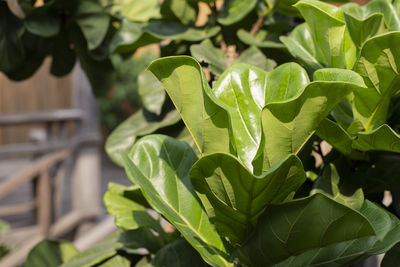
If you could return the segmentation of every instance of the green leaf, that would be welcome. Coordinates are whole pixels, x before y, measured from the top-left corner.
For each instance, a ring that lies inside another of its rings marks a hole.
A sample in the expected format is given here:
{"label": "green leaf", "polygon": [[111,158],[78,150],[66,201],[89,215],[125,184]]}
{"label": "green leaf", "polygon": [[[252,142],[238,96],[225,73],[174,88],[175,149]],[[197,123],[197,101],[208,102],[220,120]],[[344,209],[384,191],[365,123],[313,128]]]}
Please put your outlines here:
{"label": "green leaf", "polygon": [[320,123],[344,97],[350,93],[352,89],[358,88],[358,85],[352,83],[340,82],[314,81],[306,86],[300,95],[293,99],[286,101],[267,104],[262,113],[262,118],[263,132],[265,137],[264,160],[264,168],[273,165],[290,154],[297,154],[317,129]]}
{"label": "green leaf", "polygon": [[340,191],[339,186],[340,178],[335,166],[332,163],[324,168],[322,176],[318,179],[316,181],[313,186],[313,190],[309,193],[312,195],[318,193],[324,194],[331,198],[337,202],[341,203],[356,210],[360,210],[362,208],[364,201],[364,196],[363,192],[361,188],[356,191],[351,195],[346,195]]}
{"label": "green leaf", "polygon": [[138,93],[140,97],[142,103],[145,108],[149,111],[157,115],[161,115],[163,105],[166,97],[164,89],[162,83],[149,71],[145,70],[139,74],[138,79]]}
{"label": "green leaf", "polygon": [[391,5],[389,2],[383,1],[372,1],[365,6],[361,6],[355,3],[349,3],[342,6],[344,12],[344,16],[348,30],[353,41],[357,46],[359,50],[366,40],[375,35],[387,31],[385,24],[384,16],[381,12],[379,7],[382,5],[376,5],[379,2],[384,5]]}
{"label": "green leaf", "polygon": [[391,99],[394,94],[398,93],[400,84],[399,65],[400,67],[400,32],[390,32],[372,38],[366,41],[361,51],[360,56],[354,68],[363,78],[368,88],[364,88],[354,91],[353,110],[354,118],[361,121],[366,131],[374,129],[384,123],[388,116],[388,111]]}
{"label": "green leaf", "polygon": [[324,66],[351,69],[353,66],[356,59],[356,47],[352,41],[346,26],[343,11],[338,7],[315,0],[302,0],[297,2],[295,6],[304,18],[310,30],[316,51],[316,57],[319,63],[323,64]]}
{"label": "green leaf", "polygon": [[0,70],[5,72],[10,71],[16,68],[23,62],[24,58],[24,49],[20,38],[22,34],[23,30],[23,26],[20,20],[11,13],[8,9],[6,2],[2,1],[0,4],[0,56]]}
{"label": "green leaf", "polygon": [[322,68],[323,68],[323,63],[319,61],[321,60],[317,55],[316,49],[309,27],[306,22],[298,26],[292,31],[290,33],[287,37],[282,35],[280,38],[281,42],[286,46],[289,51],[294,57],[298,59],[309,68],[312,70],[316,70]]}
{"label": "green leaf", "polygon": [[400,265],[400,243],[398,243],[398,244],[391,248],[385,255],[382,262],[381,263],[381,267],[399,267]]}
{"label": "green leaf", "polygon": [[54,76],[60,77],[65,75],[71,72],[75,65],[76,61],[76,55],[69,41],[67,32],[60,32],[62,33],[55,37],[54,43],[52,51],[52,61],[50,70],[51,74],[56,75]]}
{"label": "green leaf", "polygon": [[109,188],[104,197],[104,203],[107,209],[108,213],[114,216],[115,220],[115,224],[119,227],[125,230],[132,230],[136,229],[140,227],[149,227],[158,232],[161,233],[163,232],[159,222],[150,215],[147,211],[145,207],[128,198],[123,195],[124,191],[121,192],[120,188],[118,188],[118,185],[113,184],[109,184]]}
{"label": "green leaf", "polygon": [[112,15],[121,18],[126,18],[131,21],[146,22],[153,18],[156,18],[160,16],[159,9],[160,9],[160,5],[158,0],[135,1],[125,0],[100,0],[104,8]]}
{"label": "green leaf", "polygon": [[61,21],[59,16],[57,12],[53,7],[55,2],[49,2],[39,7],[33,8],[25,18],[24,24],[28,31],[36,35],[43,37],[53,37],[59,34],[61,25]]}
{"label": "green leaf", "polygon": [[378,150],[384,151],[395,152],[400,153],[400,135],[394,131],[391,127],[386,124],[384,124],[374,130],[369,131],[365,132],[361,132],[357,133],[357,138],[353,142],[353,148],[363,151]]}
{"label": "green leaf", "polygon": [[101,263],[94,266],[98,267],[117,267],[115,266],[122,267],[130,267],[131,265],[131,264],[130,260],[126,258],[119,255],[116,255],[112,257],[104,262],[101,262]]}
{"label": "green leaf", "polygon": [[166,237],[168,238],[168,235],[162,230],[155,233],[151,228],[147,227],[141,227],[134,230],[124,231],[119,238],[119,242],[123,244],[122,250],[128,253],[133,254],[143,254],[143,251],[138,250],[144,248],[151,253],[155,253],[159,250],[165,245]]}
{"label": "green leaf", "polygon": [[255,8],[257,3],[257,0],[226,0],[221,10],[218,12],[217,17],[217,21],[221,24],[227,26],[227,25],[231,25],[241,20]]}
{"label": "green leaf", "polygon": [[91,55],[88,50],[86,41],[81,31],[78,27],[73,27],[70,32],[70,37],[74,46],[75,51],[79,59],[81,67],[84,70],[91,85],[92,91],[96,97],[105,96],[113,86],[116,78],[114,67],[109,59],[107,59],[100,61],[93,59]]}
{"label": "green leaf", "polygon": [[107,33],[110,22],[110,18],[101,5],[95,0],[83,0],[77,2],[79,3],[75,19],[87,41],[88,49],[92,50],[96,48],[100,45]]}
{"label": "green leaf", "polygon": [[174,110],[160,116],[157,116],[142,109],[132,115],[115,129],[109,136],[106,141],[105,148],[106,152],[113,162],[122,167],[122,158],[121,154],[127,154],[139,136],[140,137],[152,133],[161,128],[176,124],[180,119],[179,114]]}
{"label": "green leaf", "polygon": [[266,172],[259,176],[254,175],[234,157],[228,154],[212,154],[201,158],[192,168],[190,174],[192,183],[202,202],[209,216],[211,221],[216,227],[220,235],[225,236],[234,244],[241,244],[247,239],[257,223],[258,218],[269,204],[273,203],[277,203],[291,198],[306,178],[301,162],[297,157],[293,155],[288,157],[271,168]]}
{"label": "green leaf", "polygon": [[246,63],[260,68],[266,71],[272,71],[277,64],[274,60],[268,59],[266,57],[257,47],[253,46],[252,46],[247,49],[243,51],[239,57],[235,62],[236,63]]}
{"label": "green leaf", "polygon": [[206,80],[199,63],[190,57],[181,56],[179,57],[171,57],[155,60],[148,68],[161,82],[163,85],[191,135],[198,149],[201,154],[207,154],[217,152],[230,152],[229,143],[228,120],[226,112],[212,101],[207,93],[211,90]]}
{"label": "green leaf", "polygon": [[308,266],[312,267],[321,266],[347,266],[366,258],[369,256],[383,253],[397,243],[400,237],[400,225],[397,218],[378,206],[366,200],[364,203],[363,207],[360,211],[369,221],[377,234],[377,236],[363,237],[344,242],[333,244],[327,246],[309,250],[299,255],[293,256],[284,261],[279,264],[273,265],[274,267],[295,266]]}
{"label": "green leaf", "polygon": [[312,249],[317,249],[340,242],[347,241],[363,237],[375,235],[375,231],[366,217],[356,211],[334,201],[326,196],[320,194],[316,194],[306,198],[294,200],[280,204],[269,206],[265,212],[261,217],[256,231],[251,239],[239,250],[240,256],[243,261],[251,266],[269,266],[273,264],[278,263],[290,257]]}
{"label": "green leaf", "polygon": [[207,39],[197,45],[192,45],[190,48],[191,55],[200,62],[204,61],[209,64],[210,71],[215,74],[218,75],[222,74],[228,66],[227,59],[225,53],[221,49],[215,48],[210,40]]}
{"label": "green leaf", "polygon": [[157,252],[154,258],[151,263],[151,266],[164,266],[185,267],[189,266],[194,267],[203,267],[210,266],[206,263],[205,263],[198,253],[186,240],[182,239],[178,239],[162,248],[161,250]]}
{"label": "green leaf", "polygon": [[[308,77],[305,71],[298,65],[294,63],[288,63],[281,66],[269,73],[255,67],[245,64],[238,64],[234,65],[225,71],[218,80],[212,90],[212,94],[216,98],[215,103],[225,110],[226,110],[229,116],[231,143],[238,157],[241,161],[249,170],[253,172],[253,166],[252,162],[255,160],[262,141],[261,112],[265,105],[270,102],[286,100],[296,95],[308,81]],[[256,172],[261,171],[256,166]]]}
{"label": "green leaf", "polygon": [[194,24],[197,18],[198,14],[198,8],[196,0],[166,0],[162,2],[161,10],[161,14],[164,19],[174,19],[178,20],[181,24]]}
{"label": "green leaf", "polygon": [[117,233],[103,241],[83,251],[76,254],[63,264],[59,267],[90,267],[97,264],[102,262],[114,256],[117,252],[116,250],[121,248],[122,244],[118,242],[121,233]]}
{"label": "green leaf", "polygon": [[72,243],[65,241],[59,241],[43,240],[36,245],[29,253],[27,258],[23,266],[26,267],[47,267],[58,266],[67,261],[76,254],[78,253],[78,250],[74,247]]}
{"label": "green leaf", "polygon": [[130,153],[129,158],[125,155],[123,159],[125,169],[130,179],[141,187],[146,198],[154,209],[164,215],[166,219],[176,227],[188,241],[202,256],[205,261],[215,266],[234,266],[227,261],[228,253],[221,237],[213,230],[208,218],[193,190],[189,176],[189,171],[197,157],[189,145],[166,136],[158,135],[150,135],[143,138],[135,144]]}
{"label": "green leaf", "polygon": [[285,46],[277,40],[276,36],[272,34],[271,34],[267,31],[262,29],[255,34],[254,35],[247,31],[243,29],[240,29],[237,33],[238,38],[244,43],[251,46],[255,46],[261,48],[284,48]]}

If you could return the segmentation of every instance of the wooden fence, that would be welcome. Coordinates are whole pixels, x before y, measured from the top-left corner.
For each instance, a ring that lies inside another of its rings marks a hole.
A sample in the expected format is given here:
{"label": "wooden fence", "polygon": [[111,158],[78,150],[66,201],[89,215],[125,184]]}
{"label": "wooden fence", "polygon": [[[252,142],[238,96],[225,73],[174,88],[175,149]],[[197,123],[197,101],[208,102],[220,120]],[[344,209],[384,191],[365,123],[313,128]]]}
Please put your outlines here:
{"label": "wooden fence", "polygon": [[[71,94],[72,80],[70,75],[60,78],[56,78],[49,73],[51,60],[48,58],[34,76],[27,80],[20,82],[11,81],[4,75],[0,72],[0,114],[11,114],[35,111],[46,111],[58,109],[65,109],[71,107]],[[30,126],[12,126],[5,128],[0,128],[0,144],[6,144],[24,142],[28,141],[28,133],[35,125]]]}

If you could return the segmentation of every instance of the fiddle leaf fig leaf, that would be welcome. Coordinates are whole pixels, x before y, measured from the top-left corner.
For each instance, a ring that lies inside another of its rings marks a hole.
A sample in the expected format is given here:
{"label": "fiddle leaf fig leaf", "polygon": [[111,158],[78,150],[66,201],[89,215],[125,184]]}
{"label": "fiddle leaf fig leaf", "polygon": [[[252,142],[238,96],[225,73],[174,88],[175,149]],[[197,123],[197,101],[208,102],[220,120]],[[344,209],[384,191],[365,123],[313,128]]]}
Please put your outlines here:
{"label": "fiddle leaf fig leaf", "polygon": [[205,267],[210,266],[205,262],[204,262],[200,256],[186,240],[182,239],[179,239],[167,245],[157,252],[154,258],[151,263],[151,266],[166,266],[185,267],[189,266],[196,267]]}
{"label": "fiddle leaf fig leaf", "polygon": [[217,17],[217,21],[221,24],[227,26],[227,25],[231,25],[241,20],[256,7],[257,1],[258,0],[225,0],[222,8],[218,13]]}
{"label": "fiddle leaf fig leaf", "polygon": [[192,183],[202,202],[209,216],[211,221],[216,227],[220,235],[225,236],[234,244],[241,244],[247,239],[257,223],[258,218],[269,204],[279,202],[290,199],[306,178],[301,162],[297,157],[293,155],[288,157],[271,168],[266,172],[259,176],[253,174],[235,158],[228,154],[213,154],[202,157],[192,168],[190,174]]}
{"label": "fiddle leaf fig leaf", "polygon": [[98,47],[101,43],[106,35],[109,27],[110,21],[109,15],[105,12],[103,8],[97,1],[93,0],[83,0],[77,2],[79,3],[76,16],[76,21],[80,28],[87,41],[88,49],[92,50]]}
{"label": "fiddle leaf fig leaf", "polygon": [[109,184],[109,190],[105,193],[104,198],[104,202],[108,212],[115,217],[115,224],[119,227],[125,230],[132,230],[137,229],[140,227],[149,227],[158,232],[159,234],[164,232],[159,222],[152,217],[147,211],[145,207],[138,203],[124,196],[124,191],[119,190],[118,185],[113,184]]}
{"label": "fiddle leaf fig leaf", "polygon": [[146,198],[153,208],[165,216],[182,234],[186,239],[201,255],[206,262],[215,266],[233,266],[227,259],[229,254],[227,250],[226,246],[221,238],[213,229],[206,214],[201,205],[199,200],[196,196],[190,181],[189,172],[197,157],[190,146],[187,143],[179,141],[169,137],[160,135],[150,135],[143,138],[136,143],[128,156],[124,155],[124,167],[130,179],[141,187]]}
{"label": "fiddle leaf fig leaf", "polygon": [[225,111],[213,102],[207,92],[211,90],[206,80],[199,63],[190,57],[181,56],[179,57],[170,57],[156,60],[147,68],[160,80],[191,135],[198,149],[201,154],[207,154],[217,152],[225,152],[229,153],[230,149],[229,146],[228,117]]}
{"label": "fiddle leaf fig leaf", "polygon": [[288,63],[281,66],[269,73],[255,67],[245,64],[235,64],[224,72],[218,80],[212,90],[213,95],[216,97],[216,103],[228,113],[230,121],[231,138],[231,142],[236,152],[238,157],[250,171],[254,171],[252,163],[256,157],[262,141],[261,113],[264,106],[270,102],[286,100],[296,95],[308,81],[308,77],[305,71],[298,65],[294,63]]}
{"label": "fiddle leaf fig leaf", "polygon": [[207,39],[197,45],[193,45],[190,47],[191,55],[195,58],[200,62],[205,61],[210,65],[210,71],[217,75],[221,75],[228,66],[228,63],[224,52],[220,49],[214,47],[211,40]]}
{"label": "fiddle leaf fig leaf", "polygon": [[162,107],[165,101],[166,95],[163,86],[155,76],[149,71],[145,70],[138,75],[138,92],[142,103],[145,108],[149,111],[156,114],[156,115],[160,115],[162,111]]}
{"label": "fiddle leaf fig leaf", "polygon": [[364,196],[363,192],[361,188],[357,189],[352,195],[346,195],[341,192],[339,186],[340,178],[335,166],[332,163],[325,167],[322,176],[314,182],[313,190],[309,193],[312,195],[318,193],[324,194],[336,201],[343,204],[356,210],[360,210],[362,208],[364,200]]}
{"label": "fiddle leaf fig leaf", "polygon": [[285,46],[276,39],[278,39],[277,37],[273,35],[268,33],[268,31],[261,29],[255,34],[254,35],[247,31],[243,29],[240,29],[237,33],[238,38],[244,43],[248,45],[257,47],[262,48],[284,48]]}
{"label": "fiddle leaf fig leaf", "polygon": [[122,166],[122,154],[127,154],[130,150],[138,137],[152,133],[161,128],[176,124],[180,119],[179,114],[174,110],[160,116],[157,116],[142,109],[132,115],[115,129],[106,140],[105,149],[108,155],[117,165]]}
{"label": "fiddle leaf fig leaf", "polygon": [[395,152],[400,153],[400,135],[394,131],[391,127],[386,124],[384,124],[374,130],[363,132],[357,133],[357,138],[353,142],[353,148],[363,151],[378,150],[384,151]]}
{"label": "fiddle leaf fig leaf", "polygon": [[347,29],[342,9],[339,8],[332,5],[315,0],[302,0],[297,2],[295,6],[304,18],[309,28],[315,47],[316,57],[324,66],[351,69],[353,66],[356,59],[356,47],[351,39]]}
{"label": "fiddle leaf fig leaf", "polygon": [[276,61],[266,58],[266,57],[257,47],[253,46],[252,46],[245,50],[244,50],[234,63],[245,63],[253,65],[258,67],[266,71],[272,71],[276,65]]}
{"label": "fiddle leaf fig leaf", "polygon": [[290,154],[297,154],[317,129],[320,123],[344,97],[350,93],[352,89],[360,87],[354,83],[319,81],[314,81],[306,86],[301,94],[295,98],[287,101],[273,103],[267,104],[262,113],[262,125],[265,138],[264,157],[264,169],[270,167]]}
{"label": "fiddle leaf fig leaf", "polygon": [[269,266],[281,262],[290,257],[298,255],[314,249],[322,249],[327,246],[337,243],[375,235],[375,231],[368,219],[360,213],[333,200],[321,194],[316,194],[309,197],[301,199],[297,199],[279,204],[269,206],[259,220],[258,226],[253,236],[244,246],[239,249],[239,258],[250,266]]}
{"label": "fiddle leaf fig leaf", "polygon": [[53,37],[59,34],[61,25],[61,21],[60,18],[56,12],[53,7],[55,2],[50,2],[43,5],[44,6],[37,7],[31,10],[26,17],[24,21],[25,27],[26,25],[27,30],[36,35],[43,37]]}
{"label": "fiddle leaf fig leaf", "polygon": [[79,252],[72,243],[65,241],[54,241],[45,239],[37,244],[30,252],[23,266],[26,267],[56,266],[60,266],[62,264],[67,261],[76,254]]}
{"label": "fiddle leaf fig leaf", "polygon": [[100,0],[102,4],[110,14],[119,17],[128,19],[132,21],[146,22],[152,18],[156,18],[160,16],[160,4],[158,0],[135,1],[123,0]]}
{"label": "fiddle leaf fig leaf", "polygon": [[361,88],[358,90],[354,90],[353,110],[354,118],[360,121],[363,125],[366,131],[372,130],[381,125],[387,120],[389,107],[392,96],[399,92],[400,80],[399,70],[400,62],[400,32],[391,32],[376,36],[366,41],[360,53],[360,56],[353,70],[357,72],[363,77],[365,83],[368,88]]}

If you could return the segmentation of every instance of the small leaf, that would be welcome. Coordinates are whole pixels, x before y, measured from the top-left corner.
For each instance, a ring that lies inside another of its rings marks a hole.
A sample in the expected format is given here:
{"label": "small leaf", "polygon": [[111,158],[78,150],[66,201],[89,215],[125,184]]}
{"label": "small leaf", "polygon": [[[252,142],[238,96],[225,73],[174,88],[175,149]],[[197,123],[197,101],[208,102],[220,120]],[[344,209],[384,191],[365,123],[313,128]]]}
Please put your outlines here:
{"label": "small leaf", "polygon": [[27,30],[36,35],[43,37],[53,37],[59,34],[61,25],[61,20],[56,11],[53,7],[55,2],[50,2],[38,7],[34,8],[29,12],[24,21],[24,25],[26,26]]}
{"label": "small leaf", "polygon": [[276,63],[274,60],[268,59],[266,57],[257,47],[253,46],[252,46],[247,49],[243,51],[239,57],[235,62],[236,63],[246,63],[260,68],[266,71],[272,71],[276,65]]}
{"label": "small leaf", "polygon": [[146,22],[152,18],[156,18],[160,16],[159,11],[160,5],[158,0],[135,1],[119,0],[100,0],[102,4],[111,15],[121,18],[126,18],[131,21]]}
{"label": "small leaf", "polygon": [[238,38],[244,43],[251,46],[255,46],[261,48],[284,48],[285,46],[281,43],[277,39],[275,35],[271,34],[267,31],[262,29],[259,31],[254,35],[247,31],[243,29],[240,29],[237,33]]}
{"label": "small leaf", "polygon": [[222,8],[218,13],[217,18],[218,22],[225,26],[233,24],[240,21],[241,20],[256,7],[257,1],[258,0],[225,0]]}
{"label": "small leaf", "polygon": [[157,115],[161,115],[163,105],[166,97],[164,89],[162,83],[149,71],[145,70],[139,74],[138,79],[138,93],[141,99],[143,106],[149,111]]}
{"label": "small leaf", "polygon": [[214,74],[219,75],[223,73],[228,66],[227,60],[225,54],[221,49],[215,48],[210,40],[206,39],[198,45],[193,45],[190,47],[191,55],[195,58],[200,62],[204,61],[209,64],[210,69]]}

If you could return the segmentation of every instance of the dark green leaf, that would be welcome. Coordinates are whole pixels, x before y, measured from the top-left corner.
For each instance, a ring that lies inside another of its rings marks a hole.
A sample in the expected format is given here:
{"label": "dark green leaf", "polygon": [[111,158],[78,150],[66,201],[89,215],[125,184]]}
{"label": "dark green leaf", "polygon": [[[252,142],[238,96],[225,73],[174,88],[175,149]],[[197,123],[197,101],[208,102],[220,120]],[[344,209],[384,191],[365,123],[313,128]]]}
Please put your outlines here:
{"label": "dark green leaf", "polygon": [[225,25],[230,25],[240,21],[241,20],[256,7],[257,1],[258,0],[225,0],[222,9],[218,12],[217,19],[220,24],[227,26]]}
{"label": "dark green leaf", "polygon": [[30,252],[23,266],[26,267],[52,267],[59,266],[63,263],[68,261],[73,256],[78,253],[77,249],[74,247],[72,243],[64,241],[59,241],[43,240],[34,247]]}
{"label": "dark green leaf", "polygon": [[27,30],[36,35],[43,37],[53,37],[59,34],[61,25],[61,21],[59,15],[54,8],[54,2],[49,2],[39,7],[34,8],[30,12],[26,17],[24,21],[25,27],[26,25]]}

